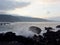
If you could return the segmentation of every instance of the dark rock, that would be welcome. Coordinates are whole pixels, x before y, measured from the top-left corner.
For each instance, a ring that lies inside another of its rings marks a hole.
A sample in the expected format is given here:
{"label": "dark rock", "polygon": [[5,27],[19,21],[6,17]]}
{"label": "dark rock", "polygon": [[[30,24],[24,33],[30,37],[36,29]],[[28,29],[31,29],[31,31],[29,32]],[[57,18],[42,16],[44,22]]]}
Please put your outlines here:
{"label": "dark rock", "polygon": [[41,33],[42,30],[38,27],[34,26],[32,26],[28,29],[31,31],[38,34]]}

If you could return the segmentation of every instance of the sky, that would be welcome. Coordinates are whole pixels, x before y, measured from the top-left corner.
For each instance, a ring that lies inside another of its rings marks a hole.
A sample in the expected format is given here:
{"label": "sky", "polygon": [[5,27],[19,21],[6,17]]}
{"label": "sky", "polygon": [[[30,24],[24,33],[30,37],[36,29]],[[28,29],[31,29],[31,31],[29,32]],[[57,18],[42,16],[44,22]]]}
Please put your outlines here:
{"label": "sky", "polygon": [[14,14],[15,14],[23,16],[27,16],[41,18],[46,18],[55,17],[59,17],[60,15],[60,0],[0,0],[0,13]]}

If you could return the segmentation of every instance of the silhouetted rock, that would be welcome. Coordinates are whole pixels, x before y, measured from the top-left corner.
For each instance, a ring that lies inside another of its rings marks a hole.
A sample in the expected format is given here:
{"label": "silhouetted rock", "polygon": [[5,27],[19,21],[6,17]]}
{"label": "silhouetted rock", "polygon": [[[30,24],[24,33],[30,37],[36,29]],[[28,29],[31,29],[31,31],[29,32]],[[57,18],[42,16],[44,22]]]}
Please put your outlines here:
{"label": "silhouetted rock", "polygon": [[45,27],[45,30],[50,31],[51,30],[55,30],[51,27]]}
{"label": "silhouetted rock", "polygon": [[15,33],[9,32],[7,32],[8,33],[5,33],[4,37],[6,42],[7,41],[14,41],[15,39],[15,35],[16,37]]}
{"label": "silhouetted rock", "polygon": [[60,25],[57,25],[56,28],[60,28]]}
{"label": "silhouetted rock", "polygon": [[[44,28],[47,30],[49,30],[47,32],[42,35],[44,36],[39,35],[35,35],[32,37],[25,37],[20,35],[16,35],[16,34],[12,32],[0,33],[0,45],[60,45],[60,30],[56,31],[58,32],[50,31],[51,30],[53,29],[50,27],[48,28]],[[40,31],[41,34],[41,29],[36,27],[33,27],[37,29],[36,30]],[[33,28],[33,30],[34,30],[34,29]]]}
{"label": "silhouetted rock", "polygon": [[42,30],[38,27],[34,26],[32,26],[28,29],[31,31],[38,34],[41,33]]}
{"label": "silhouetted rock", "polygon": [[60,30],[60,25],[58,25],[55,27],[59,29],[57,30]]}

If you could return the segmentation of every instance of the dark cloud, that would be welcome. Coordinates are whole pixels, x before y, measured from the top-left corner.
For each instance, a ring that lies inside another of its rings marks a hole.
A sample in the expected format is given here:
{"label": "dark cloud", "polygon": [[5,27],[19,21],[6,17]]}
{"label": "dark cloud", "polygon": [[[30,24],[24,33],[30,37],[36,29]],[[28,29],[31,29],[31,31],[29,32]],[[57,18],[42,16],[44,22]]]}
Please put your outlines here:
{"label": "dark cloud", "polygon": [[23,2],[19,2],[8,0],[0,0],[0,11],[3,11],[12,10],[16,8],[19,8],[24,7],[30,4],[31,3]]}

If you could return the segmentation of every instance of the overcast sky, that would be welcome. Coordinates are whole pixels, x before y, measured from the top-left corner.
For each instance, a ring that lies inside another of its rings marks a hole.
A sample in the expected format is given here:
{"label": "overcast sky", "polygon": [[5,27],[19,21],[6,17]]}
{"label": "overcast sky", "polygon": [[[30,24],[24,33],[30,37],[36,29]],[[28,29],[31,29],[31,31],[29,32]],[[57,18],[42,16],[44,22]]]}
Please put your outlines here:
{"label": "overcast sky", "polygon": [[55,17],[59,17],[60,15],[60,0],[0,0],[0,13],[7,13],[12,14],[16,14],[24,16],[29,16],[33,17],[44,18]]}

